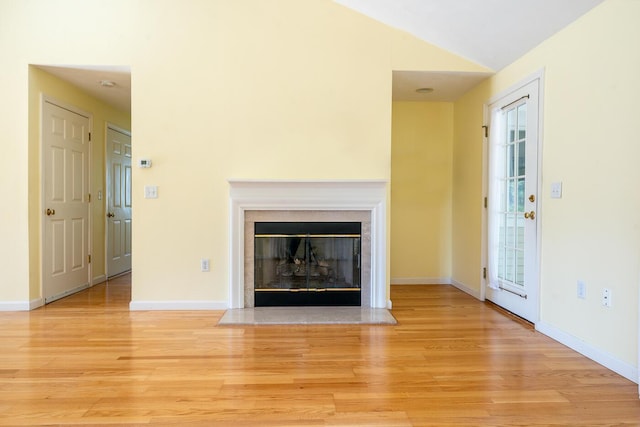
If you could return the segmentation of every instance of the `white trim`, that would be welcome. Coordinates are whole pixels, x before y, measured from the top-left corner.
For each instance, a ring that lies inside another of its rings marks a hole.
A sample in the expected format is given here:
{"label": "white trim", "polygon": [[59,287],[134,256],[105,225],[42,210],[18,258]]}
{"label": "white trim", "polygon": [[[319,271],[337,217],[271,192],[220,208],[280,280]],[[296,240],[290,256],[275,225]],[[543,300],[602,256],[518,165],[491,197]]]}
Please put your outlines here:
{"label": "white trim", "polygon": [[94,286],[98,284],[103,283],[107,281],[107,279],[106,275],[102,274],[102,275],[97,276],[92,279],[92,285],[90,286]]}
{"label": "white trim", "polygon": [[229,307],[234,308],[244,308],[244,210],[358,210],[369,211],[371,216],[371,300],[368,306],[372,308],[388,308],[388,301],[386,293],[387,207],[387,180],[342,180],[300,181],[282,180],[278,181],[229,179],[230,191],[230,226],[229,255],[230,268],[229,291]]}
{"label": "white trim", "polygon": [[38,298],[28,301],[13,301],[9,302],[5,301],[0,303],[0,312],[28,311],[36,309],[44,305],[44,301],[42,298]]}
{"label": "white trim", "polygon": [[[115,131],[123,134],[127,136],[131,137],[131,131],[118,126],[110,122],[106,122],[105,132],[109,129],[111,129]],[[106,148],[106,143],[105,146]]]}
{"label": "white trim", "polygon": [[33,310],[38,308],[44,306],[45,304],[44,298],[39,298],[29,301],[28,306],[29,306],[29,310]]}
{"label": "white trim", "polygon": [[481,301],[484,301],[484,296],[480,290],[473,289],[473,288],[460,282],[453,279],[451,281],[451,285],[464,292],[472,296]]}
{"label": "white trim", "polygon": [[81,285],[72,289],[67,290],[63,292],[52,296],[48,298],[43,298],[45,304],[50,303],[81,291],[89,288],[92,286],[89,282],[85,284]]}
{"label": "white trim", "polygon": [[31,309],[30,302],[26,301],[18,301],[8,302],[0,302],[0,312],[26,311],[28,311]]}
{"label": "white trim", "polygon": [[541,321],[535,325],[536,330],[546,335],[560,343],[566,346],[635,383],[638,383],[638,368],[618,359],[612,355],[597,348],[576,337],[557,328],[545,322]]}
{"label": "white trim", "polygon": [[451,285],[451,277],[410,277],[408,278],[391,278],[391,285]]}
{"label": "white trim", "polygon": [[131,311],[163,311],[172,310],[176,311],[180,310],[184,311],[201,310],[227,310],[229,307],[226,301],[203,301],[181,300],[179,301],[131,301],[129,307]]}

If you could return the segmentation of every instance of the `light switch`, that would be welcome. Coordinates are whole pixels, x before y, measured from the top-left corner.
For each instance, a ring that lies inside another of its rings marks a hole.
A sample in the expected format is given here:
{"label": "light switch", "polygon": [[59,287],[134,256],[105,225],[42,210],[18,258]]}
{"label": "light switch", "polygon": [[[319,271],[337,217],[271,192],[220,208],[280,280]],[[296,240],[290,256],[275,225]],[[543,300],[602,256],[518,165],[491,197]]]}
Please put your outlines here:
{"label": "light switch", "polygon": [[551,184],[551,198],[558,198],[556,199],[562,198],[562,182],[555,182]]}
{"label": "light switch", "polygon": [[158,187],[156,186],[145,186],[144,189],[144,198],[149,199],[153,199],[158,198]]}

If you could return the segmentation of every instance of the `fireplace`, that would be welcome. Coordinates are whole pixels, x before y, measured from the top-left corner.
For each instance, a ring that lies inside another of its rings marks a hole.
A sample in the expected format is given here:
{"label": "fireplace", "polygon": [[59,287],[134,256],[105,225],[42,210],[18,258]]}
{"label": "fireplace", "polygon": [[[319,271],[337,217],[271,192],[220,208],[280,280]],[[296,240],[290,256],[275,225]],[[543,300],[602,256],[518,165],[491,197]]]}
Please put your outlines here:
{"label": "fireplace", "polygon": [[254,302],[255,307],[266,306],[361,306],[361,222],[255,222],[254,229]]}
{"label": "fireplace", "polygon": [[[361,224],[360,251],[359,261],[360,265],[360,306],[368,308],[390,308],[391,304],[387,295],[386,203],[388,195],[386,182],[377,180],[346,181],[288,181],[230,180],[230,201],[231,234],[230,239],[231,271],[229,284],[230,308],[254,308],[256,290],[254,282],[255,222],[353,222]],[[330,292],[320,290],[317,294]]]}

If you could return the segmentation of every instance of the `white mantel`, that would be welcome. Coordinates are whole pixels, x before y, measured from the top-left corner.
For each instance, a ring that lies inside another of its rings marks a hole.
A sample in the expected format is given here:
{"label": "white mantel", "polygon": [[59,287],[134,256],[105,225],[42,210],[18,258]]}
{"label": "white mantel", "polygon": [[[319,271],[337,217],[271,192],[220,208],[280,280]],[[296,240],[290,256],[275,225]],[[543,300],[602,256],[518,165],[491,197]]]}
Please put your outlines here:
{"label": "white mantel", "polygon": [[387,244],[387,180],[337,180],[315,181],[277,181],[229,179],[230,191],[230,223],[231,227],[230,246],[230,258],[229,307],[234,308],[244,308],[244,235],[245,211],[252,210],[327,211],[368,211],[371,216],[371,301],[363,301],[363,306],[374,308],[390,308],[387,292],[386,250]]}

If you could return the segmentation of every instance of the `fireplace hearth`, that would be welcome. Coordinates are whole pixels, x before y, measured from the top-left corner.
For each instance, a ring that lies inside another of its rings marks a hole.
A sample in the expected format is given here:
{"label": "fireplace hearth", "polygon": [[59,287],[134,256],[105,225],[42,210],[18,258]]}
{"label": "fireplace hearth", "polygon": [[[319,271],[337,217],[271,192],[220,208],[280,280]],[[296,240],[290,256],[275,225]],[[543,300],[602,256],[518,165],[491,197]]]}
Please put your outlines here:
{"label": "fireplace hearth", "polygon": [[255,307],[266,306],[361,306],[361,222],[256,222],[254,233],[254,303]]}

